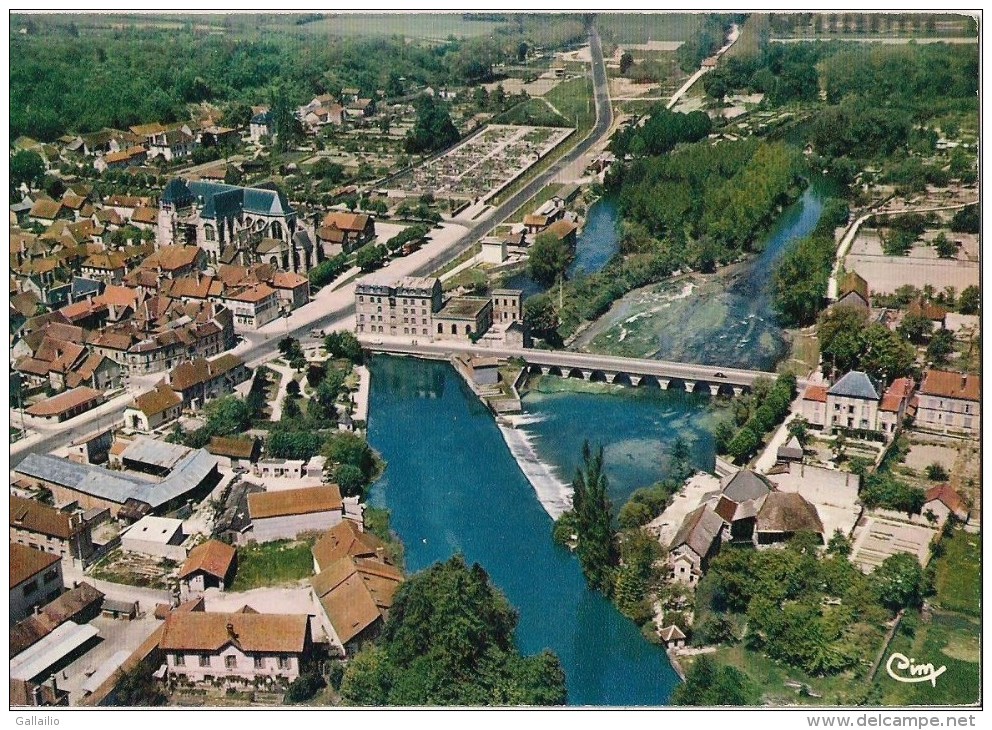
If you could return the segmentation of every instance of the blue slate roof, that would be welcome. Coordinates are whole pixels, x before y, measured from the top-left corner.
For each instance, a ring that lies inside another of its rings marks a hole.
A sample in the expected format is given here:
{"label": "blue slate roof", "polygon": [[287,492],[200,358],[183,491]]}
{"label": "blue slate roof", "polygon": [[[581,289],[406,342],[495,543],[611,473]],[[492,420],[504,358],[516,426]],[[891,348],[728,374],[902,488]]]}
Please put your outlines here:
{"label": "blue slate roof", "polygon": [[250,121],[251,124],[262,125],[271,125],[273,122],[273,116],[270,110],[266,112],[260,113],[253,116]]}
{"label": "blue slate roof", "polygon": [[851,371],[846,374],[828,390],[828,395],[875,400],[881,399],[881,387],[874,382],[866,373],[859,371]]}
{"label": "blue slate roof", "polygon": [[102,281],[93,280],[83,277],[73,277],[71,283],[71,297],[74,301],[78,301],[91,294],[96,295],[102,294],[105,285]]}
{"label": "blue slate roof", "polygon": [[270,216],[292,215],[294,211],[284,193],[274,186],[265,186],[257,188],[248,188],[203,181],[186,181],[180,178],[176,178],[168,183],[161,197],[161,203],[183,206],[197,201],[201,206],[200,217],[212,219],[235,216],[243,212]]}
{"label": "blue slate roof", "polygon": [[111,471],[98,466],[76,463],[49,455],[28,454],[14,470],[26,476],[47,481],[77,491],[120,504],[131,498],[144,502],[155,508],[196,488],[216,468],[217,459],[202,449],[197,449],[178,462],[168,476],[160,481],[150,481],[124,473]]}
{"label": "blue slate roof", "polygon": [[173,205],[180,207],[192,203],[195,198],[186,181],[181,178],[173,178],[165,187],[160,198],[160,203]]}

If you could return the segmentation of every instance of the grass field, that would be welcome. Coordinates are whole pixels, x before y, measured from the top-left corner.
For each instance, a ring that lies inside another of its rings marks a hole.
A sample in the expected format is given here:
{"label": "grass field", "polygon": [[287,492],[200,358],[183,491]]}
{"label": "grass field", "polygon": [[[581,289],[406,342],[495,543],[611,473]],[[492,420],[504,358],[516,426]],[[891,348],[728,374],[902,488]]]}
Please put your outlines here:
{"label": "grass field", "polygon": [[917,623],[914,618],[905,631],[899,631],[887,650],[886,659],[896,651],[914,659],[916,664],[932,663],[936,669],[942,666],[947,668],[936,680],[935,686],[929,682],[911,683],[896,682],[886,671],[884,661],[875,678],[875,685],[881,692],[883,705],[924,705],[928,706],[973,704],[980,700],[980,625],[977,620],[950,613],[935,612],[931,623]]}
{"label": "grass field", "polygon": [[700,13],[625,13],[623,14],[598,14],[596,21],[596,25],[604,41],[615,44],[639,44],[651,41],[685,41],[697,34],[702,26],[705,15]]}
{"label": "grass field", "polygon": [[595,104],[593,98],[593,83],[591,77],[585,76],[564,82],[547,93],[544,98],[552,104],[571,125],[578,121],[579,140],[584,136],[586,132],[595,125],[596,113]]}
{"label": "grass field", "polygon": [[260,587],[290,584],[310,576],[313,572],[313,560],[309,544],[305,542],[284,540],[258,544],[251,544],[238,549],[238,564],[235,579],[230,590],[235,591],[244,591]]}
{"label": "grass field", "polygon": [[488,35],[496,28],[507,26],[505,22],[479,21],[470,21],[464,20],[461,13],[452,14],[438,13],[418,13],[414,14],[343,14],[308,23],[297,27],[300,32],[306,34],[357,35],[397,35],[428,40],[445,41],[449,36],[468,37]]}
{"label": "grass field", "polygon": [[950,539],[945,539],[944,544],[946,552],[936,563],[937,574],[936,578],[937,602],[945,610],[958,612],[977,617],[981,615],[981,537],[956,529]]}
{"label": "grass field", "polygon": [[[720,647],[712,656],[718,664],[734,666],[744,671],[761,689],[765,705],[778,706],[798,704],[814,706],[851,704],[851,695],[859,691],[862,683],[855,679],[850,672],[830,677],[812,677],[799,670],[773,660],[760,653],[748,650],[740,644],[728,647]],[[795,683],[805,685],[810,692],[801,693]],[[686,670],[692,664],[685,661]]]}
{"label": "grass field", "polygon": [[760,41],[762,34],[769,33],[769,20],[768,15],[760,14],[753,14],[748,17],[741,29],[740,36],[733,46],[726,53],[727,57],[733,57],[754,56],[760,53]]}

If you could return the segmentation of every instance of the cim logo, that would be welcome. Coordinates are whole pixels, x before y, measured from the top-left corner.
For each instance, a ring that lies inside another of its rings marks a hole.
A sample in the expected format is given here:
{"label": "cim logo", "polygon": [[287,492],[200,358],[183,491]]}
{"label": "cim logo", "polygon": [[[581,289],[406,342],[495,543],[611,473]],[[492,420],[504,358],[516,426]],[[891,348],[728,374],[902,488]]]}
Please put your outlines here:
{"label": "cim logo", "polygon": [[[886,670],[890,677],[899,682],[906,683],[917,683],[930,681],[933,687],[936,687],[936,679],[946,671],[946,665],[935,668],[932,663],[916,664],[914,658],[908,658],[900,653],[894,653],[889,658],[886,664]],[[908,669],[908,676],[904,674]]]}

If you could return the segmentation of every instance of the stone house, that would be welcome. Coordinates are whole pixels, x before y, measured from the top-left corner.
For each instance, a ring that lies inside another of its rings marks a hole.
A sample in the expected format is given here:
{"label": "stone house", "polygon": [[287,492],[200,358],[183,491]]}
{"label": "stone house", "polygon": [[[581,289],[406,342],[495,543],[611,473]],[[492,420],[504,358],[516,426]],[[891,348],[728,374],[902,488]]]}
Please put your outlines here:
{"label": "stone house", "polygon": [[343,518],[343,503],[338,485],[326,485],[252,494],[248,495],[248,505],[252,523],[252,538],[259,543],[282,539],[294,539],[304,532],[328,530],[341,522]]}
{"label": "stone house", "polygon": [[158,647],[164,654],[169,675],[191,683],[219,681],[229,683],[253,683],[267,680],[287,684],[299,676],[302,665],[312,653],[310,618],[307,614],[264,614],[248,612],[218,613],[199,611],[179,612],[173,611],[166,617]]}
{"label": "stone house", "polygon": [[183,398],[169,387],[163,379],[153,389],[135,397],[134,402],[125,409],[123,417],[126,427],[146,432],[150,432],[180,416],[183,408]]}
{"label": "stone house", "polygon": [[920,387],[916,415],[916,424],[922,427],[946,433],[958,432],[973,436],[980,434],[981,418],[981,377],[977,375],[932,369],[928,369],[924,374],[923,381]]}
{"label": "stone house", "polygon": [[237,560],[237,549],[220,541],[211,539],[193,548],[189,553],[179,573],[180,589],[180,598],[184,602],[197,597],[209,588],[216,588],[222,591],[231,584],[236,570]]}
{"label": "stone house", "polygon": [[695,586],[703,575],[710,561],[719,550],[724,524],[723,520],[709,505],[702,505],[687,515],[673,539],[669,548],[668,565],[672,579],[690,586]]}
{"label": "stone house", "polygon": [[26,546],[59,556],[62,560],[77,560],[84,564],[94,552],[90,523],[84,520],[80,514],[68,514],[43,503],[11,494],[9,500],[10,521],[9,536],[10,543]]}

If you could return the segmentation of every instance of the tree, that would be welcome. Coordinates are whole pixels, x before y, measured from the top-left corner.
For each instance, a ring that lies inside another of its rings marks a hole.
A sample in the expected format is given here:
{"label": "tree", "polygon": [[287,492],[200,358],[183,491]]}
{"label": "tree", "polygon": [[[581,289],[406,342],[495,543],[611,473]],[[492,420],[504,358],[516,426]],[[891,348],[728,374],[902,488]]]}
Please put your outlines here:
{"label": "tree", "polygon": [[718,666],[709,655],[699,655],[686,676],[686,681],[675,689],[672,696],[672,704],[679,706],[751,706],[759,704],[760,691],[747,675],[733,666]]}
{"label": "tree", "polygon": [[827,553],[831,555],[837,555],[846,558],[852,551],[853,547],[849,538],[838,528],[831,537],[828,542],[827,549]]}
{"label": "tree", "polygon": [[361,344],[356,336],[349,330],[333,331],[325,337],[324,343],[329,355],[334,358],[344,358],[355,364],[361,364],[363,360],[363,352]]}
{"label": "tree", "polygon": [[669,458],[668,469],[669,479],[676,483],[683,483],[693,472],[693,467],[691,461],[691,452],[689,446],[682,436],[678,436],[673,443]]}
{"label": "tree", "polygon": [[616,561],[612,523],[612,506],[607,494],[608,484],[603,468],[603,451],[601,447],[594,456],[586,440],[582,449],[582,466],[577,468],[573,484],[573,507],[576,517],[576,528],[578,536],[578,557],[588,584],[593,588],[609,596],[613,587],[612,571]]}
{"label": "tree", "polygon": [[930,338],[933,328],[933,322],[925,316],[912,314],[906,314],[896,330],[904,337],[915,344],[921,344],[925,342]]}
{"label": "tree", "polygon": [[559,316],[554,301],[546,292],[529,297],[524,303],[524,321],[527,328],[533,335],[553,345],[560,343],[561,339],[557,331],[559,324]]}
{"label": "tree", "polygon": [[445,105],[436,101],[431,95],[422,95],[414,104],[417,110],[417,118],[413,128],[408,132],[404,143],[405,151],[409,153],[419,153],[439,151],[456,143],[459,138],[458,132],[452,121]]}
{"label": "tree", "polygon": [[980,215],[978,205],[963,208],[955,213],[951,220],[950,227],[952,232],[980,233]]}
{"label": "tree", "polygon": [[355,262],[363,272],[370,272],[381,266],[385,262],[388,257],[388,250],[383,245],[366,244],[356,253]]}
{"label": "tree", "polygon": [[553,284],[559,277],[564,277],[567,270],[574,258],[574,248],[565,240],[549,232],[545,232],[538,235],[530,249],[528,261],[528,273],[535,280],[545,285]]}
{"label": "tree", "polygon": [[375,463],[373,452],[364,438],[355,433],[339,431],[328,435],[321,452],[332,464],[350,464],[358,468],[367,480],[372,474]]}
{"label": "tree", "polygon": [[808,420],[800,416],[795,418],[788,424],[787,429],[790,438],[794,437],[799,441],[800,445],[804,447],[809,443],[810,437]]}
{"label": "tree", "polygon": [[755,451],[761,443],[760,438],[751,428],[745,427],[740,429],[736,435],[727,446],[728,453],[733,459],[735,463],[742,464],[746,462]]}
{"label": "tree", "polygon": [[338,466],[334,472],[334,480],[339,486],[343,495],[348,496],[359,494],[366,483],[365,477],[361,470],[355,465],[346,463]]}
{"label": "tree", "polygon": [[212,436],[223,436],[241,433],[250,428],[252,412],[245,402],[233,395],[229,395],[212,401],[206,404],[204,410],[207,420],[206,428]]}
{"label": "tree", "polygon": [[914,608],[921,605],[925,590],[924,572],[916,557],[907,553],[898,553],[888,557],[876,568],[871,577],[883,605],[895,611],[905,608]]}
{"label": "tree", "polygon": [[33,189],[43,182],[45,175],[45,164],[43,158],[35,152],[28,150],[20,150],[10,157],[9,163],[10,167],[9,172],[11,188],[18,189],[22,183],[27,185],[28,189]]}
{"label": "tree", "polygon": [[348,705],[372,705],[439,706],[550,705],[563,704],[566,698],[565,678],[556,655],[546,651],[531,657],[521,657],[515,643],[516,613],[479,564],[469,567],[460,554],[436,564],[409,579],[398,589],[378,646],[359,653],[347,667],[341,687],[342,701]]}
{"label": "tree", "polygon": [[628,52],[624,52],[621,56],[619,64],[619,71],[621,76],[625,76],[627,72],[634,64],[634,60],[632,54]]}
{"label": "tree", "polygon": [[948,239],[945,233],[942,231],[934,239],[933,244],[940,258],[953,259],[957,257],[958,247],[956,243]]}
{"label": "tree", "polygon": [[941,463],[937,462],[933,462],[926,467],[926,475],[928,480],[933,481],[946,481],[949,477],[948,473]]}
{"label": "tree", "polygon": [[926,355],[928,360],[935,365],[942,365],[946,364],[948,357],[954,350],[954,336],[949,330],[942,328],[934,333],[928,345]]}
{"label": "tree", "polygon": [[963,289],[958,299],[958,309],[962,314],[971,315],[979,313],[981,303],[981,296],[979,288],[973,284]]}

